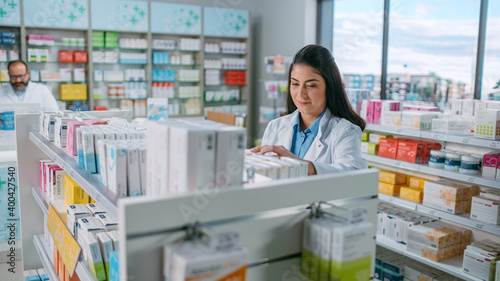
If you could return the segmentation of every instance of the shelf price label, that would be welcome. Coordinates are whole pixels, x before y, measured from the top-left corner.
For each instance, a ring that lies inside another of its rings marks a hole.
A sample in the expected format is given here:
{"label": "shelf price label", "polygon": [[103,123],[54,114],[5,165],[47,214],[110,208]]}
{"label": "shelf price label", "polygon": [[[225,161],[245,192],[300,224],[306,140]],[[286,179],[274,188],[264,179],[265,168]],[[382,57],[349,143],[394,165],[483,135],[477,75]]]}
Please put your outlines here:
{"label": "shelf price label", "polygon": [[47,226],[50,233],[54,241],[54,243],[63,261],[70,276],[73,276],[74,271],[76,266],[81,249],[77,242],[67,228],[65,224],[51,205],[49,207]]}
{"label": "shelf price label", "polygon": [[467,182],[474,183],[476,182],[476,177],[468,177],[467,180]]}
{"label": "shelf price label", "polygon": [[470,142],[470,138],[462,138],[462,143],[467,144],[471,143]]}
{"label": "shelf price label", "polygon": [[494,141],[490,142],[489,146],[493,148],[500,148],[500,142],[499,142]]}
{"label": "shelf price label", "polygon": [[444,140],[445,138],[443,134],[437,133],[433,133],[435,134],[432,134],[431,138],[435,140]]}
{"label": "shelf price label", "polygon": [[476,223],[475,229],[476,228],[482,230],[483,230],[485,225],[481,223]]}

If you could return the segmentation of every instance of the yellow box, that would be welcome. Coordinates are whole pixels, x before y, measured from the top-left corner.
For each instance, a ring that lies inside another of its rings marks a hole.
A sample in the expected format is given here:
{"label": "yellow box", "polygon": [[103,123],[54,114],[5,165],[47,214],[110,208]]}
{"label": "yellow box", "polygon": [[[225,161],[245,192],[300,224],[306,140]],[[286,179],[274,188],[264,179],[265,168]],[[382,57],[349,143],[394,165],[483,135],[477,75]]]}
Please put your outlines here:
{"label": "yellow box", "polygon": [[89,195],[72,179],[69,175],[65,175],[65,202],[66,208],[68,205],[79,204],[85,204],[89,203]]}
{"label": "yellow box", "polygon": [[89,197],[90,201],[90,203],[98,203],[91,197]]}
{"label": "yellow box", "polygon": [[85,84],[75,84],[74,87],[74,99],[77,100],[87,100],[87,85]]}
{"label": "yellow box", "polygon": [[368,153],[370,154],[377,155],[379,146],[378,144],[369,143],[368,146]]}
{"label": "yellow box", "polygon": [[408,180],[408,183],[409,187],[416,188],[423,191],[424,189],[425,182],[429,180],[412,176],[410,176]]}
{"label": "yellow box", "polygon": [[383,182],[379,182],[379,192],[382,193],[392,196],[399,196],[400,190],[403,185],[399,185],[391,184]]}
{"label": "yellow box", "polygon": [[369,138],[370,132],[365,132],[367,131],[363,132],[362,133],[362,142],[368,142],[369,140]]}
{"label": "yellow box", "polygon": [[392,184],[406,184],[407,180],[407,175],[395,172],[385,171],[380,170],[379,173],[379,181]]}
{"label": "yellow box", "polygon": [[400,197],[404,199],[405,199],[419,203],[421,203],[423,198],[423,191],[416,188],[406,187],[401,187],[400,192]]}
{"label": "yellow box", "polygon": [[87,85],[85,84],[61,84],[60,89],[60,94],[61,100],[87,100]]}

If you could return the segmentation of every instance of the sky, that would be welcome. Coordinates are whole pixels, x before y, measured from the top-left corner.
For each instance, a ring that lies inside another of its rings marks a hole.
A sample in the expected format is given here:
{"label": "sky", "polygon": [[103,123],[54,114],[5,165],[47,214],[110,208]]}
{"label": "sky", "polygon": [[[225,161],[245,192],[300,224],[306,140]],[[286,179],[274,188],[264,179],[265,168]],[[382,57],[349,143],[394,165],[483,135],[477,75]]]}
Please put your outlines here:
{"label": "sky", "polygon": [[[480,6],[480,0],[392,0],[391,4],[388,63],[388,73],[428,74],[430,71],[443,78],[470,84],[474,81]],[[334,40],[333,53],[342,73],[381,74],[383,10],[383,0],[336,0],[334,11]],[[500,78],[500,1],[490,1],[489,2],[485,64],[483,74],[483,91],[490,91]]]}

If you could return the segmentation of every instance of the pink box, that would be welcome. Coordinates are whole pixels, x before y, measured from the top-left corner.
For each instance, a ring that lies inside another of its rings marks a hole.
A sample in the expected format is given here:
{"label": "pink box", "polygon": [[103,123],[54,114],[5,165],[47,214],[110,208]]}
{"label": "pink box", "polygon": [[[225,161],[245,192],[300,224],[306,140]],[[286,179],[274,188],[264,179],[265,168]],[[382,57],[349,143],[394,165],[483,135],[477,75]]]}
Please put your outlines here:
{"label": "pink box", "polygon": [[76,156],[77,154],[76,133],[76,129],[80,127],[81,126],[87,126],[87,124],[77,121],[68,121],[67,124],[67,147],[66,145],[67,150],[71,155]]}
{"label": "pink box", "polygon": [[497,161],[497,165],[496,178],[497,180],[500,179],[500,156],[498,156]]}
{"label": "pink box", "polygon": [[89,120],[84,120],[83,123],[87,125],[107,125],[108,123],[107,121],[99,119],[87,119]]}
{"label": "pink box", "polygon": [[45,163],[53,163],[53,161],[49,159],[45,159],[47,160],[41,160],[39,161],[40,177],[40,188],[42,192],[44,189],[45,183],[44,185],[45,179],[45,172],[44,174],[45,168]]}
{"label": "pink box", "polygon": [[484,177],[495,178],[497,174],[497,170],[498,158],[500,154],[496,153],[494,154],[486,154],[483,156],[483,160],[482,175]]}
{"label": "pink box", "polygon": [[380,124],[380,120],[382,112],[382,101],[374,101],[374,105],[373,122],[375,124]]}
{"label": "pink box", "polygon": [[374,109],[375,101],[370,101],[369,100],[367,109],[366,122],[369,123],[373,123],[374,111]]}
{"label": "pink box", "polygon": [[51,176],[52,170],[59,167],[57,164],[53,163],[46,163],[45,166],[45,180],[44,185],[45,183],[44,190],[45,196],[48,196],[45,198],[50,198],[49,195],[50,195],[51,187],[51,182],[50,182],[52,177]]}

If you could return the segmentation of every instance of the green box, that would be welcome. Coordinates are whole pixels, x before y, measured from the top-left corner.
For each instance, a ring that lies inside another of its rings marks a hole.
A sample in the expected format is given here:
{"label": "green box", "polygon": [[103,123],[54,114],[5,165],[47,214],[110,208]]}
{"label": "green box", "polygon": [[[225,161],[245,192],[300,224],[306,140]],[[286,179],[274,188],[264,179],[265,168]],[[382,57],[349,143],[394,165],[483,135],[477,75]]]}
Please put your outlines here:
{"label": "green box", "polygon": [[115,32],[106,32],[105,35],[106,40],[109,39],[116,39],[118,38],[118,34]]}
{"label": "green box", "polygon": [[369,138],[370,132],[362,132],[362,142],[368,142],[369,140]]}

